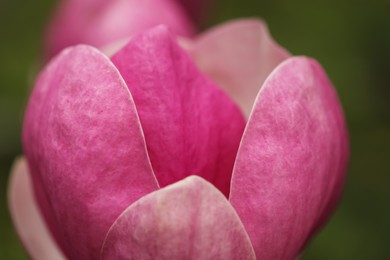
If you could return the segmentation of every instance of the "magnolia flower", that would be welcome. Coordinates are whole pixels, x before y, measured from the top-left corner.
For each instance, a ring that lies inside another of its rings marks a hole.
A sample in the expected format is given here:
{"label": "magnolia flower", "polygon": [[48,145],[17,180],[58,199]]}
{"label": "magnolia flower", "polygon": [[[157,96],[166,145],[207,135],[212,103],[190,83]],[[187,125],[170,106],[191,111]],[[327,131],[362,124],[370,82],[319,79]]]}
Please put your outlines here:
{"label": "magnolia flower", "polygon": [[47,37],[45,45],[46,57],[51,57],[66,47],[76,44],[88,44],[99,48],[105,45],[123,38],[140,33],[145,30],[161,24],[165,24],[174,32],[179,35],[188,36],[194,34],[194,27],[181,6],[173,0],[63,0],[60,4],[54,14],[47,33]]}
{"label": "magnolia flower", "polygon": [[341,193],[348,156],[347,134],[342,111],[335,90],[318,62],[308,57],[292,57],[271,39],[264,24],[256,20],[243,20],[223,25],[194,40],[177,39],[161,26],[137,36],[109,57],[93,47],[82,45],[66,49],[43,70],[32,93],[26,113],[23,132],[25,158],[18,161],[12,173],[9,193],[11,214],[21,239],[33,258],[40,259],[216,259],[293,259],[299,255],[309,239],[326,221],[334,209]]}

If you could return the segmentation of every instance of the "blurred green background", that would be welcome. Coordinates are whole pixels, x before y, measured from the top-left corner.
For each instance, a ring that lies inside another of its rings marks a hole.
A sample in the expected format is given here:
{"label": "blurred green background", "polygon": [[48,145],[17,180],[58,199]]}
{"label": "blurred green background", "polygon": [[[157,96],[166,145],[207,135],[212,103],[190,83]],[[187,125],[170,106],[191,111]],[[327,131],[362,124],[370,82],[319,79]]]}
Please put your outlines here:
{"label": "blurred green background", "polygon": [[[350,132],[351,146],[351,158],[348,178],[342,203],[330,222],[311,244],[302,259],[389,259],[390,210],[389,206],[390,196],[389,182],[390,176],[390,2],[382,0],[361,1],[357,0],[329,1],[249,0],[220,0],[217,4],[214,15],[206,25],[218,23],[232,18],[253,16],[262,17],[266,20],[275,39],[294,54],[302,54],[314,57],[320,61],[336,86],[345,110]],[[56,1],[0,0],[0,186],[0,259],[23,259],[27,258],[13,230],[6,204],[6,188],[9,170],[15,157],[21,154],[20,134],[23,111],[28,95],[28,88],[33,81],[39,58],[44,27]]]}

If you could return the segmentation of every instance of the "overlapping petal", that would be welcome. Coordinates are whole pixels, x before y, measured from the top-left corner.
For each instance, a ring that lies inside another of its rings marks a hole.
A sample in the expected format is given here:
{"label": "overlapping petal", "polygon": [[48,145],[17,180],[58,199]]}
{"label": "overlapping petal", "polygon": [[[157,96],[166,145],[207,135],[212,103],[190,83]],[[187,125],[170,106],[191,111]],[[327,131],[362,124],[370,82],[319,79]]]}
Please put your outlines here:
{"label": "overlapping petal", "polygon": [[288,52],[277,44],[272,38],[269,33],[266,25],[263,21],[256,19],[243,19],[241,20],[232,21],[216,27],[199,36],[194,40],[181,40],[182,45],[190,54],[201,70],[228,93],[231,97],[240,107],[247,119],[251,111],[256,96],[265,80],[275,67],[290,56]]}
{"label": "overlapping petal", "polygon": [[23,243],[30,255],[32,259],[51,260],[61,260],[66,258],[55,243],[50,233],[39,209],[33,192],[31,180],[26,161],[23,157],[16,161],[11,172],[8,193],[9,206],[14,225]]}
{"label": "overlapping petal", "polygon": [[346,130],[340,105],[331,83],[318,63],[311,59],[303,57],[294,57],[281,64],[266,81],[258,96],[243,137],[239,150],[233,174],[230,201],[238,213],[251,239],[258,259],[292,259],[297,256],[301,248],[314,228],[325,218],[329,216],[329,209],[333,208],[342,186],[348,154]]}
{"label": "overlapping petal", "polygon": [[88,44],[99,48],[123,38],[140,33],[147,29],[151,28],[160,24],[165,24],[171,28],[171,30],[180,35],[189,36],[195,31],[191,22],[180,5],[174,1],[170,0],[63,0],[54,15],[47,33],[46,48],[46,56],[51,57],[66,47],[76,44]]}
{"label": "overlapping petal", "polygon": [[102,259],[200,259],[204,260],[247,259],[256,259],[248,236],[239,218],[225,197],[214,186],[197,176],[192,176],[187,178],[144,197],[129,207],[115,222],[108,233],[102,252]]}
{"label": "overlapping petal", "polygon": [[229,192],[232,169],[245,124],[244,118],[238,108],[228,96],[202,74],[198,70],[188,56],[178,45],[175,38],[163,25],[132,39],[129,43],[112,57],[113,62],[124,78],[133,96],[145,135],[149,155],[157,178],[162,187],[180,180],[190,175],[196,174],[211,182],[227,196]]}
{"label": "overlapping petal", "polygon": [[30,99],[25,118],[23,135],[24,147],[31,172],[38,203],[52,233],[68,258],[75,259],[97,259],[107,229],[128,205],[158,188],[149,160],[138,116],[130,92],[118,71],[108,59],[96,49],[86,46],[78,46],[66,50],[47,66],[40,76]]}

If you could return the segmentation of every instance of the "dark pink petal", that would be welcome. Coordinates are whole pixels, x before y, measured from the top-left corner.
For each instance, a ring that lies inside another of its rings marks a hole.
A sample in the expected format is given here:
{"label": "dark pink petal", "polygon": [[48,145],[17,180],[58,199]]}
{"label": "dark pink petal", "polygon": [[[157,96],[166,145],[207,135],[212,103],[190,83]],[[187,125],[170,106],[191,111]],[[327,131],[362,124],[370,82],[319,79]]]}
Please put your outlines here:
{"label": "dark pink petal", "polygon": [[194,30],[192,25],[189,19],[180,5],[171,0],[62,0],[61,4],[54,15],[48,31],[46,47],[47,56],[50,57],[68,46],[82,43],[100,47],[123,38],[133,35],[160,24],[165,24],[171,28],[176,34],[188,36],[192,35]]}
{"label": "dark pink petal", "polygon": [[224,196],[211,184],[196,176],[191,176],[186,179],[145,196],[128,208],[115,222],[108,233],[102,251],[102,259],[165,259],[169,260],[182,259],[200,259],[204,260],[211,259],[215,260],[220,259],[256,259],[248,236],[240,220],[234,210]]}
{"label": "dark pink petal", "polygon": [[132,98],[120,74],[108,59],[96,49],[86,46],[78,46],[64,51],[43,71],[35,87],[27,109],[23,132],[24,147],[30,168],[35,191],[39,205],[51,231],[68,258],[73,259],[97,259],[104,237],[112,223],[128,205],[158,188],[148,157],[140,124]]}
{"label": "dark pink petal", "polygon": [[240,217],[250,237],[258,259],[294,259],[312,231],[324,218],[328,217],[339,197],[343,182],[348,156],[348,140],[342,112],[336,93],[321,66],[314,60],[303,57],[296,57],[283,62],[268,78],[258,96],[239,149],[233,175],[230,200]]}
{"label": "dark pink petal", "polygon": [[269,33],[266,25],[263,21],[255,19],[248,19],[234,21],[218,26],[197,38],[195,41],[187,41],[181,42],[190,53],[201,70],[226,91],[241,108],[247,118],[250,113],[257,94],[266,78],[276,66],[289,57],[289,53],[274,41]]}
{"label": "dark pink petal", "polygon": [[194,20],[198,21],[198,23],[204,24],[205,21],[213,8],[215,0],[176,0],[179,2],[183,5],[187,12]]}
{"label": "dark pink petal", "polygon": [[245,126],[245,121],[237,106],[217,87],[198,71],[184,51],[179,47],[174,39],[164,26],[160,26],[137,37],[112,57],[113,62],[121,73],[127,84],[133,96],[145,135],[149,155],[157,178],[162,187],[180,180],[190,175],[196,174],[211,182],[226,195],[229,193],[231,173],[239,143]]}
{"label": "dark pink petal", "polygon": [[19,159],[15,162],[11,172],[9,185],[8,188],[8,194],[9,206],[12,220],[20,238],[32,259],[53,260],[65,259],[65,258],[51,236],[36,202],[32,187],[30,176],[28,169],[26,159]]}

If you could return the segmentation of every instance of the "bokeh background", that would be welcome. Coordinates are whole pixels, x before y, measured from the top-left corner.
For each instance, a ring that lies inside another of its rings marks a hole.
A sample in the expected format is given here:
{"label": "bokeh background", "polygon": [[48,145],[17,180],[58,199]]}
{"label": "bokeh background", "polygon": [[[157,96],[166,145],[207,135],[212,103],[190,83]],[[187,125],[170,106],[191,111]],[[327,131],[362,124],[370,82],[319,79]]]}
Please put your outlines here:
{"label": "bokeh background", "polygon": [[[345,111],[350,133],[351,145],[351,157],[348,178],[342,202],[331,221],[309,246],[302,259],[331,259],[335,260],[358,259],[389,259],[390,209],[390,82],[390,2],[383,0],[335,0],[321,1],[303,0],[299,1],[283,0],[219,0],[210,19],[203,24],[203,28],[230,19],[240,17],[261,17],[266,20],[275,39],[294,54],[313,56],[321,62],[336,86]],[[24,108],[27,100],[29,87],[39,66],[39,60],[45,25],[56,2],[52,0],[31,1],[27,0],[0,0],[0,259],[28,259],[20,244],[11,224],[6,202],[7,183],[9,170],[15,157],[21,154],[20,132]]]}

